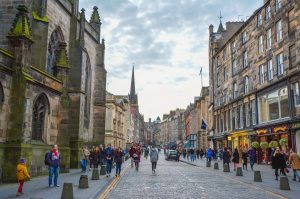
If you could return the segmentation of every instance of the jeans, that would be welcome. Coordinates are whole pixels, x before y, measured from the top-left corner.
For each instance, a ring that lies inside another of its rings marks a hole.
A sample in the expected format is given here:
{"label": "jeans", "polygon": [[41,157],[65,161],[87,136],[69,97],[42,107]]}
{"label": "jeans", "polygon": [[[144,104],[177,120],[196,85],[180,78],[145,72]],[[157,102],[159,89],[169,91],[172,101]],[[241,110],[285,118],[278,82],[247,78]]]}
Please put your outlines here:
{"label": "jeans", "polygon": [[121,167],[122,163],[118,163],[117,161],[116,166],[116,175],[120,175],[121,169]]}
{"label": "jeans", "polygon": [[52,184],[52,178],[54,174],[54,186],[57,186],[57,181],[59,173],[59,167],[57,167],[49,166],[49,186],[53,185]]}
{"label": "jeans", "polygon": [[157,162],[152,162],[152,170],[153,172],[156,168]]}
{"label": "jeans", "polygon": [[112,161],[106,161],[106,173],[109,174],[111,173],[112,165]]}
{"label": "jeans", "polygon": [[297,171],[298,170],[293,170],[293,175],[295,180],[296,180],[297,176],[300,181],[300,177]]}
{"label": "jeans", "polygon": [[24,185],[24,180],[19,180],[19,184],[18,193],[22,193],[23,183]]}
{"label": "jeans", "polygon": [[81,162],[81,164],[82,172],[86,172],[87,162],[87,160],[86,159],[82,159]]}
{"label": "jeans", "polygon": [[254,159],[250,159],[250,164],[252,172],[253,170],[253,168],[255,161]]}
{"label": "jeans", "polygon": [[191,161],[194,161],[194,157],[195,158],[193,153],[192,155],[191,153],[190,157]]}

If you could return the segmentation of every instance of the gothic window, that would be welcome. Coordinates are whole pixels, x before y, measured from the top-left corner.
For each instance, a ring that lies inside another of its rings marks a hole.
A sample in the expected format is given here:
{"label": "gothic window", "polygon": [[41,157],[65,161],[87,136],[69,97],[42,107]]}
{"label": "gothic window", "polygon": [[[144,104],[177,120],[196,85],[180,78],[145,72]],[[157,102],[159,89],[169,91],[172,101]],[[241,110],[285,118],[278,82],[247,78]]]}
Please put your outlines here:
{"label": "gothic window", "polygon": [[91,66],[90,61],[88,55],[87,56],[85,62],[85,82],[84,87],[85,85],[85,98],[84,115],[84,125],[87,129],[89,126],[90,115],[90,111],[91,93]]}
{"label": "gothic window", "polygon": [[4,102],[4,93],[3,88],[1,82],[0,85],[0,108],[1,108]]}
{"label": "gothic window", "polygon": [[47,69],[46,67],[47,72],[51,74],[56,75],[55,73],[56,73],[54,68],[56,60],[56,54],[59,49],[59,43],[64,41],[62,33],[60,27],[57,27],[52,33],[50,37],[49,43],[48,44],[47,61]]}
{"label": "gothic window", "polygon": [[45,126],[45,120],[49,111],[49,102],[47,97],[45,94],[41,94],[35,101],[33,107],[33,111],[32,116],[33,114],[32,125],[32,140],[38,140],[43,141]]}

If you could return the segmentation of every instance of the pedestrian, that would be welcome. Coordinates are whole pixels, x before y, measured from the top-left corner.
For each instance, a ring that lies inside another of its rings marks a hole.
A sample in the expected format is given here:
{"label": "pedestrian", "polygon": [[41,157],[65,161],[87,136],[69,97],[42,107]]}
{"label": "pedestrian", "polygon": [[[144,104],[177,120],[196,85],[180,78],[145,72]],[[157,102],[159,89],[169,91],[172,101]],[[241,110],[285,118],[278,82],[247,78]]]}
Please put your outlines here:
{"label": "pedestrian", "polygon": [[47,157],[47,161],[49,165],[49,187],[52,187],[52,179],[54,174],[54,187],[59,187],[58,183],[56,182],[58,181],[59,169],[61,158],[60,154],[58,150],[58,146],[59,145],[55,144],[52,149],[48,154]]}
{"label": "pedestrian", "polygon": [[116,150],[115,154],[114,155],[114,160],[116,164],[116,172],[115,177],[116,177],[120,176],[122,164],[123,162],[123,149],[122,151],[121,147],[118,147]]}
{"label": "pedestrian", "polygon": [[243,170],[246,170],[247,171],[248,155],[248,153],[245,148],[244,151],[242,153],[243,166]]}
{"label": "pedestrian", "polygon": [[226,147],[224,148],[223,157],[223,163],[224,165],[227,164],[229,165],[230,161],[230,157],[231,157],[228,149]]}
{"label": "pedestrian", "polygon": [[237,166],[238,168],[239,162],[239,153],[237,148],[234,149],[234,150],[232,162],[234,163],[234,171],[236,171]]}
{"label": "pedestrian", "polygon": [[156,147],[152,147],[151,151],[150,152],[150,160],[152,164],[152,173],[154,174],[156,169],[157,163],[159,156],[158,158],[158,153],[156,149],[154,148]]}
{"label": "pedestrian", "polygon": [[219,159],[222,160],[223,158],[223,151],[221,147],[218,152]]}
{"label": "pedestrian", "polygon": [[203,149],[201,147],[200,152],[200,159],[202,160],[204,153]]}
{"label": "pedestrian", "polygon": [[99,157],[100,155],[99,159],[100,163],[101,166],[106,164],[106,161],[105,156],[106,158],[105,149],[104,150],[103,145],[100,145],[99,150]]}
{"label": "pedestrian", "polygon": [[183,152],[183,158],[185,159],[186,158],[186,154],[187,152],[185,148],[184,147],[182,154]]}
{"label": "pedestrian", "polygon": [[146,160],[147,159],[149,154],[149,149],[150,148],[146,147],[144,152],[144,156]]}
{"label": "pedestrian", "polygon": [[286,162],[284,156],[280,151],[278,147],[275,151],[274,156],[273,154],[272,168],[275,169],[275,173],[276,179],[274,180],[278,180],[278,175],[279,177],[278,171],[279,169],[281,173],[286,176],[286,174],[284,170],[286,167]]}
{"label": "pedestrian", "polygon": [[99,163],[100,165],[100,158],[101,158],[100,154],[100,150],[98,146],[96,147],[95,147],[94,151],[92,155],[93,155],[92,160],[92,165],[95,170],[95,168],[98,169],[98,167]]}
{"label": "pedestrian", "polygon": [[26,166],[25,159],[23,158],[21,158],[20,161],[17,166],[16,172],[17,178],[19,182],[18,192],[17,192],[16,196],[20,196],[24,194],[23,192],[23,188],[24,182],[27,176],[28,180],[29,179],[31,178],[29,174]]}
{"label": "pedestrian", "polygon": [[90,166],[89,169],[90,171],[93,166],[95,164],[93,163],[95,158],[95,153],[94,155],[95,150],[95,146],[92,146],[92,149],[88,152],[90,152],[89,159]]}
{"label": "pedestrian", "polygon": [[196,151],[197,159],[199,159],[200,155],[200,151],[198,147]]}
{"label": "pedestrian", "polygon": [[272,164],[273,156],[274,158],[275,148],[272,148],[270,154],[269,159],[271,164]]}
{"label": "pedestrian", "polygon": [[293,180],[296,181],[297,176],[300,183],[300,177],[298,173],[298,170],[300,170],[300,156],[291,149],[290,152],[289,161],[289,165],[290,163],[292,170],[293,168]]}
{"label": "pedestrian", "polygon": [[206,154],[207,154],[206,157],[207,162],[211,162],[212,156],[213,158],[213,152],[211,148],[208,148]]}
{"label": "pedestrian", "polygon": [[191,148],[190,151],[190,159],[193,163],[194,162],[195,156],[194,157],[195,153],[194,155],[195,152],[193,148]]}
{"label": "pedestrian", "polygon": [[106,168],[106,177],[109,177],[111,174],[112,165],[113,157],[113,150],[111,146],[111,144],[108,144],[106,149],[105,150]]}
{"label": "pedestrian", "polygon": [[87,148],[87,146],[83,146],[85,147],[82,147],[81,154],[81,165],[82,171],[80,172],[86,172],[87,162],[89,158],[90,154],[90,152]]}
{"label": "pedestrian", "polygon": [[187,149],[187,157],[186,155],[188,162],[190,158],[190,149]]}
{"label": "pedestrian", "polygon": [[253,147],[251,146],[248,151],[248,155],[249,157],[251,170],[253,171],[254,164],[256,159],[256,153]]}

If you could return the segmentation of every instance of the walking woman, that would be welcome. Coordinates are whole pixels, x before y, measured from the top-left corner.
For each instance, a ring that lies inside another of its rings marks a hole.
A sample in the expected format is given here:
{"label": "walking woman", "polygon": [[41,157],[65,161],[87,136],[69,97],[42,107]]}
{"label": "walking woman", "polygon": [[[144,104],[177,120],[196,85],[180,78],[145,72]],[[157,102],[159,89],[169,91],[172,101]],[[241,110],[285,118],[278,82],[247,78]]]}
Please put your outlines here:
{"label": "walking woman", "polygon": [[286,174],[284,170],[286,168],[286,164],[284,155],[280,152],[280,151],[278,147],[275,151],[274,155],[273,156],[272,164],[272,168],[275,169],[275,173],[276,179],[274,180],[278,180],[278,175],[279,177],[278,171],[280,168],[280,172],[284,175],[286,176]]}
{"label": "walking woman", "polygon": [[238,150],[236,147],[234,150],[232,162],[234,163],[234,171],[236,171],[237,166],[238,168],[239,162],[239,155]]}
{"label": "walking woman", "polygon": [[245,168],[247,172],[247,167],[248,158],[248,154],[245,148],[243,152],[242,152],[243,166],[243,170],[245,170]]}
{"label": "walking woman", "polygon": [[116,165],[116,172],[115,176],[118,177],[116,176],[120,176],[122,163],[123,161],[123,151],[120,147],[116,149],[115,153],[114,158]]}
{"label": "walking woman", "polygon": [[155,173],[157,163],[158,159],[158,153],[157,151],[153,146],[150,152],[150,160],[152,164],[152,173]]}
{"label": "walking woman", "polygon": [[250,166],[252,171],[253,171],[253,167],[255,162],[256,157],[256,153],[254,149],[252,148],[254,147],[250,147],[249,151],[248,149],[248,154],[250,161]]}

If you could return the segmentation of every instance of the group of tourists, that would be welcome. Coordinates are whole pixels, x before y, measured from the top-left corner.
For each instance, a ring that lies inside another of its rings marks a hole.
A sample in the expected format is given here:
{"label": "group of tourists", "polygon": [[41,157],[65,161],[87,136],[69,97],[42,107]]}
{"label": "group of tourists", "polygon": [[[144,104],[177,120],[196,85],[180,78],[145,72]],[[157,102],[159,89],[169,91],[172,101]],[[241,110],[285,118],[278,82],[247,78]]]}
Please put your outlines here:
{"label": "group of tourists", "polygon": [[182,153],[184,159],[190,160],[191,161],[195,161],[196,157],[198,160],[200,157],[201,161],[202,159],[205,154],[204,150],[202,149],[197,149],[195,150],[194,148],[186,149],[185,148],[181,150],[183,151],[179,153]]}

